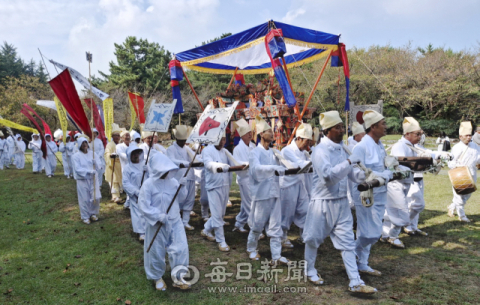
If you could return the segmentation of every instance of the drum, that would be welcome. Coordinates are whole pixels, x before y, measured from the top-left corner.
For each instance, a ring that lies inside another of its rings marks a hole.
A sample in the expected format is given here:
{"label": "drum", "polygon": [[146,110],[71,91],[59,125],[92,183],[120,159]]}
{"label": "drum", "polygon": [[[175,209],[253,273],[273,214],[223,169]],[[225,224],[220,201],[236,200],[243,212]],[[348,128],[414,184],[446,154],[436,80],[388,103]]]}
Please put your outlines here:
{"label": "drum", "polygon": [[476,191],[476,186],[474,182],[473,178],[469,170],[466,166],[462,166],[451,170],[449,170],[448,174],[453,187],[455,191],[458,195],[466,195],[472,193]]}

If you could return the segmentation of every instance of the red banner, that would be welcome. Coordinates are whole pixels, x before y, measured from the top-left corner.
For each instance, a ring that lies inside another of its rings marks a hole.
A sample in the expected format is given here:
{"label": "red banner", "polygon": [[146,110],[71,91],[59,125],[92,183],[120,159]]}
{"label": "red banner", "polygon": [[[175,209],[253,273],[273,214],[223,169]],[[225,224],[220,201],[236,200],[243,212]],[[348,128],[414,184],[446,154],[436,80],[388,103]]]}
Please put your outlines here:
{"label": "red banner", "polygon": [[[95,103],[92,98],[87,98],[89,99],[84,99],[84,101],[91,111],[93,111],[93,118],[94,118],[95,126],[99,133],[99,138],[103,143],[103,144],[105,148],[107,144],[107,140],[105,136],[104,127],[103,123],[96,104]],[[92,104],[93,106],[93,110],[92,109]]]}
{"label": "red banner", "polygon": [[[47,151],[46,142],[44,133],[40,127],[37,121],[32,116],[27,108],[24,107],[19,111],[26,116],[37,129],[39,131],[42,142],[41,147],[42,154],[44,159],[46,159]],[[35,111],[32,110],[34,114],[36,114]],[[32,109],[29,107],[28,107],[28,108]],[[24,106],[26,105],[25,103]]]}
{"label": "red banner", "polygon": [[144,101],[142,97],[138,94],[136,93],[128,92],[128,95],[137,115],[140,124],[145,124],[146,118],[145,120],[144,109]]}
{"label": "red banner", "polygon": [[25,108],[39,119],[40,119],[44,128],[44,134],[50,134],[52,137],[52,141],[53,139],[53,134],[52,134],[50,129],[47,123],[32,109],[29,105],[25,103],[23,106]]}
{"label": "red banner", "polygon": [[66,69],[58,75],[53,79],[48,82],[56,95],[64,106],[66,110],[71,117],[82,131],[93,140],[91,129],[89,125],[89,122],[86,116],[79,97],[72,79],[68,69]]}

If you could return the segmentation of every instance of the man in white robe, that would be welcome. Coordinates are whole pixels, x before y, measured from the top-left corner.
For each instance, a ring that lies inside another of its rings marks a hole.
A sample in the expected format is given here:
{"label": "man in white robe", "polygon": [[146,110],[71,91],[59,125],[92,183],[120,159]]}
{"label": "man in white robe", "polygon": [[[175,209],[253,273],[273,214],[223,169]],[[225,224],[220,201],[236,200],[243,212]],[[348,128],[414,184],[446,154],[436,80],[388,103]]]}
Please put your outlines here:
{"label": "man in white robe", "polygon": [[[122,143],[116,145],[116,153],[118,156],[121,164],[122,172],[122,186],[123,184],[124,178],[123,180],[124,169],[128,163],[127,155],[126,152],[130,144],[130,140],[131,140],[129,132],[127,130],[123,130],[120,134],[120,136]],[[124,203],[124,209],[129,209],[130,207],[130,200],[128,195],[127,193],[127,197]]]}
{"label": "man in white robe", "polygon": [[258,243],[262,231],[266,229],[266,234],[270,239],[270,249],[272,258],[271,265],[287,265],[290,261],[281,255],[281,245],[283,233],[281,224],[282,220],[281,210],[279,177],[275,176],[275,171],[282,177],[285,173],[285,167],[281,166],[270,145],[274,139],[273,130],[263,119],[258,116],[255,118],[257,134],[261,136],[261,141],[257,147],[250,152],[249,161],[250,189],[252,198],[251,209],[248,221],[250,229],[247,241],[247,252],[251,260],[259,260]]}
{"label": "man in white robe", "polygon": [[[309,202],[309,198],[305,180],[305,174],[292,175],[280,177],[280,199],[282,210],[282,229],[283,233],[282,240],[282,247],[287,248],[294,248],[287,236],[288,232],[292,223],[299,227],[301,236],[304,225]],[[302,168],[309,164],[310,160],[304,153],[307,149],[313,135],[313,130],[310,124],[302,123],[298,128],[296,132],[296,138],[292,143],[282,149],[281,155],[295,167]]]}
{"label": "man in white robe", "polygon": [[[453,160],[448,163],[449,168],[453,169],[458,167],[465,166],[467,167],[475,184],[477,181],[477,165],[480,164],[480,147],[476,144],[472,142],[472,126],[470,122],[462,122],[460,126],[459,133],[460,142],[454,145],[452,149]],[[471,196],[471,194],[463,195],[458,195],[453,188],[453,198],[452,203],[448,207],[448,216],[454,217],[456,211],[460,221],[465,222],[470,222],[465,213],[465,206],[468,200]]]}
{"label": "man in white robe", "polygon": [[386,135],[387,127],[384,117],[378,112],[371,110],[365,110],[363,117],[367,133],[353,149],[353,155],[377,176],[383,179],[384,185],[373,189],[373,197],[374,203],[371,207],[366,207],[362,204],[359,191],[357,190],[358,184],[351,182],[352,192],[352,197],[356,212],[357,225],[356,232],[356,251],[358,267],[359,272],[380,277],[381,272],[370,267],[368,262],[370,254],[371,247],[378,241],[382,234],[382,223],[385,212],[385,207],[387,203],[387,188],[386,184],[393,176],[393,172],[387,169],[384,161],[387,154],[383,145],[380,139]]}
{"label": "man in white robe", "polygon": [[[241,199],[240,211],[236,218],[236,220],[233,231],[238,231],[242,233],[248,232],[244,227],[248,220],[251,208],[251,197],[250,182],[251,178],[248,171],[239,171],[236,175],[236,181],[239,187]],[[252,142],[252,137],[253,137],[251,129],[248,123],[243,119],[235,122],[236,130],[240,134],[241,139],[233,151],[233,157],[239,162],[245,165],[248,165],[250,153],[256,146]]]}
{"label": "man in white robe", "polygon": [[130,199],[130,212],[133,231],[139,235],[139,241],[145,241],[145,219],[138,206],[138,198],[140,191],[143,173],[145,172],[145,181],[148,177],[148,171],[143,158],[143,150],[134,145],[130,145],[128,148],[126,153],[128,162],[123,169],[122,180],[124,189]]}
{"label": "man in white robe", "polygon": [[6,139],[8,149],[7,152],[8,152],[7,157],[7,167],[13,164],[14,160],[15,146],[15,140],[12,134]]}
{"label": "man in white robe", "polygon": [[99,133],[97,129],[95,128],[94,127],[92,132],[94,137],[94,141],[89,143],[90,149],[94,150],[95,154],[97,154],[102,164],[102,169],[104,170],[97,170],[99,177],[100,181],[103,181],[103,176],[105,171],[106,165],[106,163],[104,158],[105,148],[103,141],[98,137]]}
{"label": "man in white robe", "polygon": [[47,148],[47,155],[45,161],[45,171],[48,178],[51,178],[55,173],[57,162],[57,160],[55,154],[58,150],[57,144],[53,141],[51,135],[47,133],[45,136]]}
{"label": "man in white robe", "polygon": [[84,137],[79,137],[77,141],[79,151],[74,154],[72,158],[73,168],[74,169],[73,174],[77,184],[77,195],[79,204],[81,219],[86,224],[90,224],[90,220],[97,221],[98,217],[101,197],[100,184],[97,171],[93,167],[95,163],[95,168],[101,167],[101,162],[97,155],[92,152],[88,147],[88,140]]}
{"label": "man in white robe", "polygon": [[160,144],[158,140],[158,137],[157,132],[153,138],[153,144],[154,142],[153,148],[158,151],[162,153],[166,154],[166,150],[165,147]]}
{"label": "man in white robe", "polygon": [[[166,290],[166,285],[162,278],[165,273],[166,267],[165,255],[168,253],[170,266],[172,270],[182,270],[174,275],[175,278],[173,286],[182,289],[189,289],[190,285],[183,280],[183,276],[189,263],[189,252],[187,239],[184,227],[180,216],[179,201],[183,200],[187,193],[185,187],[181,188],[176,199],[167,214],[167,210],[180,184],[185,185],[188,181],[183,178],[177,181],[174,177],[178,168],[166,155],[158,153],[152,155],[148,162],[149,172],[149,178],[145,180],[140,192],[138,199],[138,203],[140,210],[146,221],[145,228],[144,259],[144,267],[148,280],[154,280],[156,289],[162,291]],[[149,252],[147,252],[148,248],[153,237],[159,226],[162,226]]]}
{"label": "man in white robe", "polygon": [[[226,139],[224,134],[218,145],[209,145],[202,151],[202,157],[204,162],[205,182],[205,187],[207,192],[209,208],[212,216],[207,220],[201,233],[202,236],[211,241],[217,241],[219,250],[223,252],[227,252],[231,250],[225,240],[224,227],[225,223],[223,219],[225,215],[230,188],[230,174],[227,169],[235,165],[233,157],[224,147]],[[216,172],[219,168],[221,172]],[[215,236],[212,235],[214,231]]]}
{"label": "man in white robe", "polygon": [[[191,161],[192,161],[195,154],[186,143],[186,141],[191,131],[191,127],[183,125],[177,125],[175,135],[176,140],[166,151],[166,155],[178,166],[182,163],[184,168],[177,171],[175,178],[179,181],[185,174]],[[185,229],[190,231],[195,229],[189,224],[190,214],[193,208],[195,200],[195,174],[193,168],[189,170],[186,178],[188,183],[185,186],[187,193],[185,200],[179,202],[180,209],[182,214],[182,218]],[[199,156],[197,156],[195,162],[200,162]]]}
{"label": "man in white robe", "polygon": [[15,154],[14,155],[15,165],[17,169],[23,169],[25,165],[25,155],[26,145],[22,138],[20,134],[16,134],[15,138],[16,138]]}
{"label": "man in white robe", "polygon": [[366,285],[359,276],[355,255],[355,240],[352,228],[353,224],[353,219],[346,194],[347,188],[347,178],[359,183],[364,180],[365,175],[362,171],[354,170],[354,165],[360,161],[355,155],[348,157],[344,149],[342,140],[345,133],[345,127],[337,111],[331,111],[320,114],[320,123],[326,135],[320,144],[316,146],[312,158],[314,169],[317,177],[307,215],[303,236],[305,244],[306,275],[309,281],[315,285],[323,285],[323,280],[315,267],[318,247],[322,244],[325,238],[330,236],[335,248],[341,251],[344,264],[350,281],[348,289],[352,292],[371,294],[377,292],[375,288]]}
{"label": "man in white robe", "polygon": [[[353,152],[354,147],[358,144],[365,135],[366,134],[363,125],[359,124],[358,122],[354,122],[352,125],[352,136],[349,137],[347,142],[347,147],[351,153],[352,152]],[[352,197],[352,193],[354,192],[353,188],[353,184],[349,179],[347,182],[348,189],[347,187],[347,197],[349,201],[350,206],[353,210],[355,209],[355,205]]]}
{"label": "man in white robe", "polygon": [[[406,247],[399,238],[402,227],[410,225],[410,213],[407,196],[410,188],[414,181],[412,176],[402,180],[391,181],[387,186],[387,200],[386,211],[384,216],[383,231],[381,241],[390,243],[393,247],[402,249]],[[419,124],[413,117],[406,117],[403,122],[403,136],[398,142],[394,144],[391,150],[391,155],[398,157],[417,157],[417,153],[412,147],[419,142],[423,133]]]}
{"label": "man in white robe", "polygon": [[64,170],[64,174],[68,180],[72,174],[73,176],[73,170],[72,165],[71,158],[68,154],[67,146],[71,139],[70,135],[66,135],[66,143],[64,144],[62,140],[63,139],[60,139],[59,150],[62,154],[62,158]]}
{"label": "man in white robe", "polygon": [[32,150],[32,169],[34,174],[40,173],[42,169],[43,157],[43,153],[41,149],[42,141],[40,138],[39,134],[32,134],[32,140],[28,143],[28,148]]}

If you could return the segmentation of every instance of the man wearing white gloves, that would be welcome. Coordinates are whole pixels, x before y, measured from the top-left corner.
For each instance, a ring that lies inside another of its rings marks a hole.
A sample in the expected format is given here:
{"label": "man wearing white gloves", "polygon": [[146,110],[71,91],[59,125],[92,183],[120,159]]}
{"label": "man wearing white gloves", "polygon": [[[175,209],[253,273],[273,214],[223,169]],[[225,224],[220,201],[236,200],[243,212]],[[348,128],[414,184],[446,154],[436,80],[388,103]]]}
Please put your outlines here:
{"label": "man wearing white gloves", "polygon": [[[466,165],[472,177],[475,184],[477,180],[477,170],[476,166],[480,163],[480,147],[476,144],[472,142],[472,127],[471,122],[462,122],[460,126],[459,133],[460,142],[452,147],[453,160],[447,164],[452,169]],[[461,222],[470,222],[470,221],[465,214],[465,206],[468,200],[471,196],[471,194],[465,195],[458,195],[453,188],[453,198],[452,203],[448,207],[448,216],[454,217],[455,213],[456,212]]]}
{"label": "man wearing white gloves", "polygon": [[[73,171],[71,159],[71,155],[68,155],[67,146],[71,139],[70,135],[67,134],[66,138],[66,142],[64,145],[62,137],[61,141],[60,139],[59,150],[62,154],[62,158],[64,170],[64,174],[67,178],[68,179],[73,175]],[[63,133],[62,136],[63,137]]]}
{"label": "man wearing white gloves", "polygon": [[[300,230],[301,237],[304,225],[309,202],[309,197],[305,180],[305,174],[299,174],[280,177],[280,199],[282,210],[282,229],[283,233],[282,240],[282,247],[287,248],[293,248],[294,246],[287,237],[288,231],[293,222]],[[302,123],[298,128],[295,135],[295,140],[290,144],[282,149],[281,155],[295,167],[302,168],[309,164],[310,160],[304,153],[308,148],[313,135],[313,131],[310,124]]]}
{"label": "man wearing white gloves", "polygon": [[141,242],[145,240],[145,219],[140,210],[138,204],[138,198],[140,191],[143,173],[146,172],[145,177],[145,181],[148,177],[147,167],[143,158],[143,150],[135,145],[130,145],[128,148],[126,153],[128,162],[123,169],[122,180],[124,189],[130,199],[130,209],[133,231],[139,235],[139,239]]}
{"label": "man wearing white gloves", "polygon": [[[145,227],[144,260],[144,267],[148,280],[154,280],[156,289],[162,291],[166,290],[166,285],[162,278],[166,269],[165,257],[168,252],[170,266],[172,271],[177,269],[182,266],[186,269],[189,264],[189,252],[187,239],[184,227],[180,216],[179,201],[183,200],[187,194],[186,188],[184,187],[187,183],[187,179],[183,178],[177,181],[174,177],[178,168],[166,155],[159,153],[150,156],[149,162],[149,178],[145,180],[140,192],[138,199],[139,208],[146,221]],[[183,276],[185,272],[183,268],[173,276],[177,277],[172,286],[182,289],[189,289],[190,285],[183,280]],[[167,210],[180,184],[183,185],[167,215]],[[155,234],[159,226],[162,226],[149,252],[147,252],[149,245]]]}
{"label": "man wearing white gloves", "polygon": [[48,178],[51,178],[54,174],[56,169],[57,161],[55,154],[58,150],[58,148],[56,144],[52,139],[51,135],[49,134],[45,134],[46,143],[47,147],[47,156],[45,160],[45,171]]}
{"label": "man wearing white gloves", "polygon": [[[225,240],[224,231],[223,227],[225,223],[223,219],[224,218],[230,189],[230,174],[228,170],[231,166],[235,165],[233,157],[224,147],[226,140],[225,133],[217,146],[210,144],[203,150],[202,155],[204,163],[205,179],[205,187],[207,192],[208,200],[211,216],[205,224],[204,228],[200,234],[209,240],[217,242],[219,250],[227,253],[230,249]],[[221,169],[221,173],[217,173],[217,169]],[[215,231],[215,236],[211,233]]]}
{"label": "man wearing white gloves", "polygon": [[344,264],[350,281],[348,289],[353,292],[370,294],[377,292],[375,288],[366,285],[360,278],[355,256],[355,239],[352,228],[353,224],[353,219],[346,195],[348,178],[360,184],[365,178],[364,172],[354,168],[355,164],[361,161],[359,157],[354,155],[348,157],[343,147],[343,137],[345,133],[345,127],[337,111],[330,111],[320,114],[320,123],[326,135],[320,144],[316,146],[312,158],[315,173],[318,177],[314,186],[314,190],[307,214],[303,236],[305,243],[306,274],[309,281],[316,285],[323,285],[323,280],[315,267],[318,247],[322,244],[325,238],[330,236],[335,248],[341,251]]}
{"label": "man wearing white gloves", "polygon": [[[171,145],[166,151],[166,155],[178,166],[183,163],[184,168],[177,171],[175,178],[179,181],[185,174],[195,154],[186,144],[186,141],[191,131],[191,127],[183,125],[177,125],[175,134],[176,142]],[[185,186],[187,193],[185,199],[179,202],[180,209],[182,214],[182,218],[185,229],[190,231],[195,229],[189,224],[190,214],[193,208],[195,199],[195,172],[191,168],[186,177],[187,183]],[[199,162],[199,156],[196,157],[196,162]]]}
{"label": "man wearing white gloves", "polygon": [[356,251],[358,268],[359,272],[380,277],[381,272],[371,268],[368,263],[370,254],[371,247],[378,241],[382,234],[382,223],[387,202],[387,183],[393,176],[393,172],[387,169],[385,165],[384,160],[387,154],[383,145],[380,139],[386,135],[387,131],[387,126],[383,116],[378,112],[371,110],[366,110],[363,114],[363,118],[367,133],[353,149],[353,156],[359,158],[361,163],[373,173],[376,179],[381,178],[384,185],[372,189],[374,205],[366,208],[362,203],[360,193],[357,189],[358,184],[352,183],[352,197],[355,206],[357,223],[356,234]]}
{"label": "man wearing white gloves", "polygon": [[[402,227],[410,225],[410,210],[408,204],[408,200],[407,196],[410,188],[414,181],[412,176],[402,180],[391,181],[387,187],[387,200],[386,211],[384,216],[383,231],[381,241],[388,242],[394,247],[403,249],[405,246],[402,241],[398,238]],[[397,157],[417,157],[417,153],[412,147],[419,142],[423,133],[419,124],[413,117],[406,117],[403,122],[403,136],[398,142],[394,144],[391,151],[391,155]]]}
{"label": "man wearing white gloves", "polygon": [[261,138],[260,144],[250,152],[249,160],[250,188],[252,198],[251,209],[248,221],[250,229],[247,242],[247,252],[251,260],[258,260],[261,258],[257,248],[261,232],[265,229],[268,237],[270,237],[270,249],[272,257],[271,265],[287,265],[290,261],[281,255],[281,243],[283,234],[281,224],[282,219],[281,210],[279,177],[275,176],[275,172],[282,176],[285,174],[285,167],[281,166],[270,145],[274,138],[272,128],[258,115],[255,119],[257,133]]}
{"label": "man wearing white gloves", "polygon": [[[251,197],[250,182],[251,178],[248,171],[239,171],[236,176],[237,184],[239,185],[241,200],[240,212],[236,217],[235,225],[233,231],[238,231],[242,233],[248,232],[244,227],[248,220],[251,209]],[[233,151],[233,157],[239,162],[245,165],[248,164],[251,151],[256,147],[251,141],[253,136],[249,124],[243,119],[234,122],[236,129],[241,138],[238,144]]]}
{"label": "man wearing white gloves", "polygon": [[73,168],[74,169],[73,174],[77,184],[77,194],[82,222],[86,224],[90,224],[90,220],[94,221],[98,221],[98,216],[101,197],[100,186],[100,182],[98,178],[97,168],[101,168],[101,162],[96,153],[94,155],[92,150],[88,149],[88,140],[84,137],[79,137],[77,141],[79,151],[74,154],[72,158]]}

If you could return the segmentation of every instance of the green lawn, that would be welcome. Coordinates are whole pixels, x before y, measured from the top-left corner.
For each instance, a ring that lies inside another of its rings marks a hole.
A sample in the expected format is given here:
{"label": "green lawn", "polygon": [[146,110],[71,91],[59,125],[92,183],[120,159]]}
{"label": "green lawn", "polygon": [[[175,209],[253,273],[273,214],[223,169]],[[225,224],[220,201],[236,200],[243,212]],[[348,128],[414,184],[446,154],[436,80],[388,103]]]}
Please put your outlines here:
{"label": "green lawn", "polygon": [[[465,210],[472,223],[466,224],[446,216],[446,207],[452,199],[450,182],[444,170],[438,176],[425,175],[427,209],[421,214],[420,228],[428,232],[429,237],[415,237],[401,236],[407,248],[403,250],[394,249],[385,244],[378,243],[373,247],[371,266],[384,272],[382,277],[364,277],[366,283],[378,288],[379,293],[371,297],[357,297],[347,292],[348,279],[339,253],[328,239],[320,248],[317,263],[326,285],[315,287],[307,283],[286,280],[288,268],[281,268],[276,289],[283,292],[269,293],[257,291],[272,286],[274,281],[263,282],[256,279],[261,268],[261,262],[253,262],[253,278],[248,280],[236,279],[236,263],[249,263],[246,253],[246,235],[231,232],[240,205],[238,187],[232,187],[231,197],[234,207],[227,209],[227,218],[230,223],[226,228],[226,239],[233,250],[229,253],[220,253],[215,244],[202,239],[199,232],[204,222],[198,217],[191,219],[196,230],[187,233],[190,251],[190,263],[200,270],[200,279],[189,292],[172,289],[169,268],[164,278],[168,286],[167,292],[156,291],[152,282],[146,279],[143,267],[143,247],[132,233],[129,215],[118,205],[108,202],[108,189],[104,183],[102,191],[103,199],[99,221],[88,226],[80,222],[75,181],[63,178],[63,168],[57,167],[56,177],[49,179],[44,175],[32,175],[30,159],[25,170],[12,169],[0,171],[0,235],[0,303],[5,304],[125,304],[127,300],[134,304],[190,303],[195,304],[246,304],[349,303],[462,304],[478,304],[480,299],[480,192],[474,193]],[[218,259],[227,263],[226,272],[234,274],[223,283],[212,283],[211,278],[205,277],[215,267],[210,265]],[[297,260],[303,259],[303,246],[295,243],[295,248],[284,253],[287,258]],[[270,257],[268,241],[260,241],[262,259]],[[214,288],[228,287],[236,292],[210,291]],[[200,207],[197,201],[194,210],[200,214]],[[285,292],[284,289],[302,291],[297,293]],[[243,292],[248,287],[258,292]],[[299,231],[293,229],[292,238]]]}

